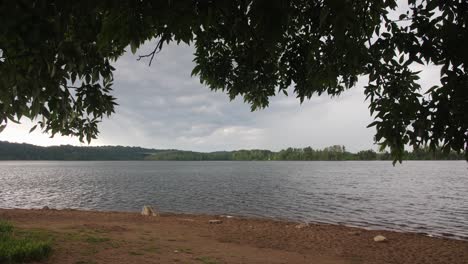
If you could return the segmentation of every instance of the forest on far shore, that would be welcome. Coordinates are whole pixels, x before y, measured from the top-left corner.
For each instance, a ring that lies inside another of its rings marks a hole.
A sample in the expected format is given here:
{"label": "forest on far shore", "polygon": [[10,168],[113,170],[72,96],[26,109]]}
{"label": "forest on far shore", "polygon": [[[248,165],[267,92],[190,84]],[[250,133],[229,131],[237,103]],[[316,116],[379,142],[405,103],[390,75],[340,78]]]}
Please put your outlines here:
{"label": "forest on far shore", "polygon": [[[220,160],[280,160],[303,161],[313,160],[326,161],[355,160],[392,160],[391,156],[389,152],[377,152],[373,150],[364,150],[354,153],[347,151],[345,146],[337,145],[332,146],[321,149],[314,149],[310,147],[300,148],[289,148],[276,152],[268,150],[261,150],[257,149],[249,150],[224,151],[210,152],[199,152],[168,149],[155,149],[136,147],[112,146],[99,146],[95,147],[66,145],[45,147],[28,144],[12,143],[4,141],[0,141],[0,160],[172,160],[177,161]],[[416,150],[404,152],[403,160],[465,160],[464,153],[449,152],[445,153],[441,151],[431,151],[427,148],[424,148]]]}

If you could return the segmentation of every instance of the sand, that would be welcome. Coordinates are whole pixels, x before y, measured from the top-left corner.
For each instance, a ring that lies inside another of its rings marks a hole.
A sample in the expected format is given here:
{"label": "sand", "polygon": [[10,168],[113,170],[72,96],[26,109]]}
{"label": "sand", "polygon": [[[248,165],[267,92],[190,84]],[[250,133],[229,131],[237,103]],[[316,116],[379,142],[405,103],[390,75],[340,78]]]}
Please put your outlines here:
{"label": "sand", "polygon": [[[314,224],[297,228],[298,223],[260,219],[240,218],[228,218],[217,216],[173,214],[164,214],[158,217],[142,216],[137,213],[66,210],[40,210],[0,209],[0,219],[9,220],[18,228],[31,230],[52,238],[53,254],[44,263],[169,263],[312,263],[334,264],[385,263],[431,264],[444,263],[451,264],[468,263],[468,241],[429,237],[419,234],[382,231],[373,231],[336,225]],[[387,238],[387,242],[374,242],[373,238],[380,234]],[[208,220],[219,219],[222,223],[210,224]]]}

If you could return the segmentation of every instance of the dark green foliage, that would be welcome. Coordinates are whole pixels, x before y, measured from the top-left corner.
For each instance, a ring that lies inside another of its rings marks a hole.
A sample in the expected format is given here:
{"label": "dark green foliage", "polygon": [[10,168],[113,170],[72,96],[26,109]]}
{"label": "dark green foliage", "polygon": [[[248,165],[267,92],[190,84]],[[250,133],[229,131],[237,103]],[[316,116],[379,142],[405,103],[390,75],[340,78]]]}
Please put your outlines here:
{"label": "dark green foliage", "polygon": [[10,234],[13,230],[13,225],[12,225],[8,222],[1,220],[0,221],[0,236],[5,236]]}
{"label": "dark green foliage", "polygon": [[[370,80],[364,90],[376,121],[369,125],[376,128],[375,140],[384,149],[388,147],[395,161],[403,158],[405,145],[429,146],[433,151],[440,146],[443,151],[468,152],[468,49],[462,48],[468,46],[468,2],[456,0],[408,0],[409,9],[396,19],[389,17],[389,12],[397,8],[396,0],[291,0],[245,0],[223,1],[204,0],[184,1],[66,1],[32,0],[28,1],[0,1],[0,113],[0,131],[9,120],[15,122],[24,116],[30,119],[39,118],[38,123],[45,132],[79,136],[81,140],[89,141],[98,135],[97,123],[105,116],[114,112],[115,101],[111,94],[113,62],[123,54],[127,45],[134,54],[141,44],[152,39],[156,41],[154,51],[139,58],[149,58],[150,65],[155,54],[169,42],[194,44],[195,50],[195,67],[191,73],[200,77],[200,81],[213,90],[221,90],[229,94],[230,98],[241,96],[255,109],[268,106],[269,98],[292,86],[295,94],[301,102],[315,94],[335,96],[355,85],[359,77],[367,76]],[[418,73],[413,70],[416,64],[441,66],[440,79],[442,86],[420,87]]]}
{"label": "dark green foliage", "polygon": [[302,148],[290,148],[280,151],[276,154],[274,159],[279,160],[327,160],[331,161],[336,160],[351,160],[355,159],[352,153],[346,151],[345,147],[340,145],[336,145],[327,147],[322,150],[315,150],[310,147]]}
{"label": "dark green foliage", "polygon": [[362,150],[364,151],[360,151],[355,155],[357,155],[357,159],[362,160],[376,160],[378,155],[374,150]]}
{"label": "dark green foliage", "polygon": [[267,150],[244,150],[232,151],[212,152],[208,153],[188,151],[172,150],[170,151],[162,151],[153,155],[149,155],[144,158],[147,160],[178,160],[182,161],[211,160],[236,160],[240,161],[245,160],[270,160],[273,156],[274,152]]}
{"label": "dark green foliage", "polygon": [[9,222],[0,221],[0,263],[20,263],[36,261],[40,261],[50,255],[51,251],[51,247],[50,242],[41,240],[26,232],[17,233]]}
{"label": "dark green foliage", "polygon": [[142,160],[145,156],[153,154],[162,150],[149,149],[134,147],[111,146],[93,147],[77,147],[68,145],[60,146],[41,147],[29,144],[19,144],[0,141],[0,160]]}
{"label": "dark green foliage", "polygon": [[[295,161],[311,161],[315,160],[322,161],[366,160],[392,160],[390,153],[386,152],[381,153],[377,153],[373,150],[360,151],[356,153],[347,152],[344,146],[335,145],[319,150],[315,150],[310,147],[302,148],[289,148],[276,152],[265,150],[244,150],[225,152],[215,152],[207,153],[187,151],[162,151],[155,154],[146,156],[145,160],[156,160],[195,161],[199,160],[254,161],[283,160],[286,161],[290,160]],[[411,152],[405,151],[403,154],[403,159],[408,160],[460,160],[464,159],[463,154],[458,154],[453,151],[447,154],[440,150],[432,151],[427,148]]]}
{"label": "dark green foliage", "polygon": [[[353,153],[346,151],[344,146],[336,145],[321,149],[312,149],[311,147],[301,148],[289,148],[276,152],[268,150],[260,150],[256,149],[250,150],[225,151],[211,152],[207,153],[190,151],[148,149],[137,147],[107,146],[99,147],[79,147],[67,145],[61,146],[42,147],[29,144],[23,144],[4,142],[0,141],[0,160],[162,160],[185,161],[210,160],[258,161],[275,160],[322,160],[326,161],[343,160],[392,160],[391,155],[387,152],[377,153],[373,150],[366,150]],[[403,151],[403,159],[408,160],[459,160],[464,159],[463,153],[460,154],[453,151],[446,153],[440,149],[433,151],[428,148],[414,150],[413,152]]]}
{"label": "dark green foliage", "polygon": [[[346,151],[344,146],[336,145],[321,149],[312,149],[311,147],[301,148],[289,148],[276,152],[268,150],[260,150],[256,149],[250,150],[225,151],[211,152],[207,153],[190,151],[147,149],[136,147],[108,146],[98,147],[79,147],[67,145],[63,146],[40,147],[35,145],[4,142],[0,141],[0,160],[157,160],[190,161],[212,160],[217,161],[256,161],[279,160],[318,160],[329,161],[352,160],[392,160],[391,155],[387,152],[377,153],[373,150],[366,150],[353,153]],[[410,160],[460,160],[464,159],[463,153],[460,154],[453,151],[446,153],[439,149],[433,151],[428,148],[415,150],[414,152],[403,151],[403,159]]]}
{"label": "dark green foliage", "polygon": [[171,150],[166,151],[162,151],[145,157],[146,160],[163,160],[186,161],[209,160],[231,160],[232,152],[217,152],[205,153],[189,151]]}

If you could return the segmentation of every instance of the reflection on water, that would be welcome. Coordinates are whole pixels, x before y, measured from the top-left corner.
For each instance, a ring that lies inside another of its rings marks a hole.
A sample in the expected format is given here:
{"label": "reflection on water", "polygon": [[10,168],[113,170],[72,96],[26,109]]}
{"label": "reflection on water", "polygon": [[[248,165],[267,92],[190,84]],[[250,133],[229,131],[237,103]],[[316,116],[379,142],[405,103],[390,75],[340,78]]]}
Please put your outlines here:
{"label": "reflection on water", "polygon": [[162,211],[171,212],[220,214],[278,218],[305,221],[336,223],[374,228],[417,232],[468,239],[468,167],[466,161],[411,161],[393,167],[389,161],[357,162],[153,162],[138,161],[98,162],[2,161],[0,165],[0,208],[39,208],[47,205],[51,207],[127,211],[137,211],[145,204],[154,205]]}

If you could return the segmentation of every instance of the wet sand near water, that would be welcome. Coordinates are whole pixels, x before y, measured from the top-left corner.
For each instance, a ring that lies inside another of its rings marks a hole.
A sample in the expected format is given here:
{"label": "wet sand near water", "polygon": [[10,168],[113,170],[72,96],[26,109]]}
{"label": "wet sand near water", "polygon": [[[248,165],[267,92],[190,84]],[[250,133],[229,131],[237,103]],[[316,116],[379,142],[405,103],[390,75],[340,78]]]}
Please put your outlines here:
{"label": "wet sand near water", "polygon": [[[138,213],[67,210],[46,210],[0,209],[0,219],[10,221],[18,228],[39,232],[52,239],[53,253],[44,263],[198,263],[212,264],[221,263],[301,263],[347,264],[403,263],[420,264],[427,263],[468,264],[468,241],[429,237],[419,234],[384,231],[373,231],[336,225],[319,224],[299,225],[299,223],[260,219],[242,218],[229,218],[218,216],[174,214],[164,214],[158,217],[142,216]],[[384,242],[375,242],[372,238],[381,234],[388,239]],[[214,219],[221,220],[221,223],[208,223]]]}

